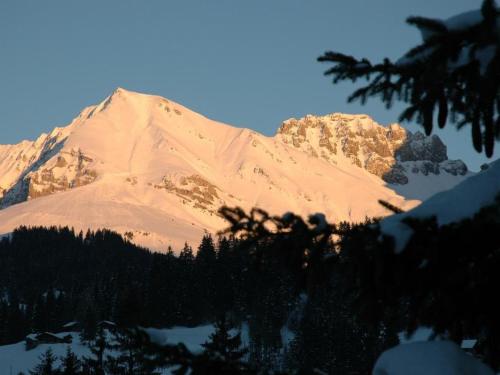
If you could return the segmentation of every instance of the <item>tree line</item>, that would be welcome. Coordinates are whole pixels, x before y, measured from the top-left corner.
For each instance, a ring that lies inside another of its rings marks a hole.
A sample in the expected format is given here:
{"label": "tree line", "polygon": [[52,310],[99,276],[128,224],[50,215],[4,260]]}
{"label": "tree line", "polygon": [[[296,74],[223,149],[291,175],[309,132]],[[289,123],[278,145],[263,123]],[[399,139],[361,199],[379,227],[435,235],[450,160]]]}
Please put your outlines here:
{"label": "tree line", "polygon": [[[78,321],[82,326],[81,338],[87,342],[94,342],[99,333],[99,321],[109,320],[124,328],[150,327],[194,326],[215,322],[226,316],[232,327],[248,326],[249,335],[248,352],[245,358],[252,367],[272,371],[284,371],[292,366],[300,368],[347,369],[354,373],[367,373],[377,355],[395,341],[396,327],[382,333],[380,327],[374,329],[360,322],[354,308],[355,292],[351,276],[340,270],[343,266],[336,262],[334,272],[305,278],[302,272],[291,272],[291,265],[300,267],[301,259],[294,259],[295,252],[287,246],[305,244],[301,238],[307,231],[294,233],[290,242],[263,237],[255,247],[248,239],[230,236],[214,239],[208,234],[203,237],[195,253],[187,243],[177,256],[170,248],[165,254],[154,253],[131,244],[115,233],[106,230],[76,234],[71,228],[19,228],[0,242],[0,288],[3,297],[0,303],[0,344],[16,343],[32,332],[60,331],[67,322]],[[338,250],[332,241],[321,244],[332,259],[338,257]],[[344,230],[350,230],[351,224],[343,224]],[[288,343],[283,336],[285,331],[289,333]]]}

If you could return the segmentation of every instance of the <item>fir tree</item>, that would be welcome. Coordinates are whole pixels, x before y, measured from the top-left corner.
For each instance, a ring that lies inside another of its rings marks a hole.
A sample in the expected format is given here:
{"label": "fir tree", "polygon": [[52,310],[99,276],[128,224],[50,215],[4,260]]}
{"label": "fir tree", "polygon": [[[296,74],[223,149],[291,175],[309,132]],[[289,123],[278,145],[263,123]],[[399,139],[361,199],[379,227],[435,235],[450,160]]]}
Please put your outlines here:
{"label": "fir tree", "polygon": [[215,332],[210,335],[209,339],[210,340],[201,345],[205,348],[205,352],[210,356],[214,356],[229,362],[241,361],[243,357],[247,352],[247,350],[241,348],[241,333],[231,335],[230,330],[232,328],[224,314],[215,321]]}
{"label": "fir tree", "polygon": [[61,375],[76,375],[80,374],[81,366],[81,362],[78,358],[72,351],[70,347],[68,345],[65,356],[61,358],[62,365],[61,368]]}
{"label": "fir tree", "polygon": [[48,331],[48,316],[47,311],[46,300],[43,295],[44,294],[39,294],[39,295],[34,306],[33,321],[33,327],[35,332],[41,332]]}
{"label": "fir tree", "polygon": [[106,363],[106,367],[111,374],[150,375],[157,374],[154,361],[149,358],[146,353],[146,347],[149,343],[149,338],[146,333],[138,329],[126,330],[115,332],[114,337],[114,344],[109,347],[119,355],[108,356]]}
{"label": "fir tree", "polygon": [[26,318],[25,313],[20,306],[20,300],[17,292],[14,292],[9,295],[9,303],[7,313],[7,339],[9,343],[17,342],[24,338],[25,335],[29,328],[29,323]]}
{"label": "fir tree", "polygon": [[236,264],[237,259],[235,257],[230,241],[225,237],[220,237],[217,246],[217,254],[216,265],[214,275],[214,305],[216,317],[228,312],[235,307],[235,289],[238,287],[236,274],[238,273],[235,268],[239,265]]}
{"label": "fir tree", "polygon": [[215,287],[216,277],[216,253],[214,244],[211,235],[206,234],[202,239],[195,258],[195,268],[197,276],[197,291],[199,295],[201,308],[199,312],[201,320],[209,321],[213,319],[215,314],[215,299],[216,291]]}
{"label": "fir tree", "polygon": [[[46,316],[45,317],[46,320],[45,325],[47,331],[51,332],[57,328],[58,322],[59,317],[57,315],[57,311],[56,298],[55,293],[53,288],[51,288],[44,294],[45,306],[45,312]],[[58,293],[61,294],[63,293]]]}
{"label": "fir tree", "polygon": [[[360,99],[363,103],[370,97],[379,96],[388,108],[396,99],[410,104],[401,115],[400,120],[410,120],[415,117],[424,128],[427,135],[432,132],[435,116],[440,129],[446,125],[447,120],[457,123],[459,128],[470,125],[473,145],[478,152],[484,151],[487,157],[492,157],[495,140],[500,140],[500,39],[498,29],[499,14],[493,0],[484,0],[481,10],[483,21],[462,28],[450,29],[441,21],[420,17],[410,17],[406,22],[419,28],[424,35],[423,43],[413,48],[401,59],[395,63],[386,58],[382,63],[373,64],[365,58],[359,60],[351,56],[336,52],[327,52],[317,59],[322,62],[329,62],[335,64],[324,73],[333,76],[334,83],[346,80],[355,81],[360,78],[366,78],[370,81],[368,85],[357,90],[349,97],[349,101]],[[484,52],[489,49],[491,53],[488,58]]]}
{"label": "fir tree", "polygon": [[190,264],[191,263],[194,261],[194,257],[193,252],[191,246],[186,242],[184,245],[184,246],[179,255],[179,260],[184,263],[186,264]]}
{"label": "fir tree", "polygon": [[124,284],[117,289],[122,292],[120,292],[117,297],[114,317],[115,317],[117,323],[125,327],[132,327],[142,323],[142,313],[143,305],[140,296],[142,295],[135,286],[129,282],[124,281]]}
{"label": "fir tree", "polygon": [[80,339],[84,342],[94,340],[96,336],[98,330],[97,323],[97,315],[94,308],[92,304],[88,304],[86,308],[82,323],[82,329],[80,333]]}
{"label": "fir tree", "polygon": [[48,348],[44,354],[40,356],[40,362],[33,370],[29,370],[31,375],[59,375],[60,371],[54,368],[56,358],[53,353],[51,348]]}
{"label": "fir tree", "polygon": [[106,336],[106,333],[102,327],[99,327],[96,335],[94,340],[90,344],[91,357],[84,357],[84,368],[89,369],[93,375],[105,375],[105,354],[109,347]]}
{"label": "fir tree", "polygon": [[176,295],[175,306],[174,308],[176,321],[186,325],[194,325],[200,321],[198,312],[199,310],[199,304],[193,296],[193,291],[196,291],[195,282],[196,278],[194,274],[195,270],[195,260],[192,249],[186,242],[184,247],[181,251],[178,258],[180,267],[179,272],[179,279],[176,288]]}

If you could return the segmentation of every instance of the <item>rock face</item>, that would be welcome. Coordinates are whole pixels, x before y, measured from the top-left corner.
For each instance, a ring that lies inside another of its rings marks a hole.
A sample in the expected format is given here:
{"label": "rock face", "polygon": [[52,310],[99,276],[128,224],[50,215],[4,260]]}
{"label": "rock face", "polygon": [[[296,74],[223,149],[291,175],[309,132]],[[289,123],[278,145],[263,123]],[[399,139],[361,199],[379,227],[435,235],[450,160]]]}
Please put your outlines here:
{"label": "rock face", "polygon": [[413,133],[396,124],[385,127],[378,124],[366,115],[352,115],[337,113],[319,117],[310,115],[300,119],[290,119],[284,122],[278,130],[277,137],[285,143],[303,151],[313,157],[320,158],[335,165],[346,160],[391,184],[406,185],[409,180],[409,174],[435,175],[445,172],[454,176],[467,174],[468,170],[465,164],[460,160],[448,160],[446,146],[436,134],[428,138],[420,132]]}
{"label": "rock face", "polygon": [[409,161],[415,161],[426,160],[437,163],[447,160],[447,148],[436,134],[429,137],[424,136],[421,132],[417,132],[414,134],[408,133],[405,142],[394,152],[398,160],[402,162]]}
{"label": "rock face", "polygon": [[7,189],[0,189],[0,208],[28,200],[86,185],[94,181],[97,177],[97,173],[91,166],[94,160],[87,156],[79,149],[71,149],[67,151],[61,149],[66,138],[65,133],[66,129],[56,129],[50,135],[43,135],[33,142],[26,142],[27,146],[20,149],[15,157],[11,156],[3,159],[0,163],[9,172],[2,177],[6,180],[14,180]]}
{"label": "rock face", "polygon": [[32,199],[77,187],[86,185],[94,181],[97,177],[97,172],[88,166],[93,160],[83,154],[81,150],[75,151],[72,150],[70,153],[62,153],[49,163],[48,163],[40,170],[30,173],[25,179],[28,184],[28,194],[27,199]]}
{"label": "rock face", "polygon": [[183,200],[184,204],[192,204],[192,208],[206,210],[211,213],[216,214],[219,207],[224,205],[225,201],[219,198],[218,191],[220,192],[219,188],[199,175],[181,176],[180,177],[167,175],[163,177],[161,184],[155,185],[155,188],[160,189],[164,189],[169,192],[174,194]]}

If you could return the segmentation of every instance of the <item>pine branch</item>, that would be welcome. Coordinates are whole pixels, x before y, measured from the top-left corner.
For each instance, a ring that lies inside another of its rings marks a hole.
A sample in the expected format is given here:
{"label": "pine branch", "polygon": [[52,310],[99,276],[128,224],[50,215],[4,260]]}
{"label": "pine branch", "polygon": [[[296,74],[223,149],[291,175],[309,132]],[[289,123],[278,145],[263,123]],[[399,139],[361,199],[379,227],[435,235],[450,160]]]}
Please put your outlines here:
{"label": "pine branch", "polygon": [[421,29],[424,29],[438,33],[445,33],[448,29],[441,20],[432,19],[418,16],[412,16],[407,18],[406,22],[410,25],[415,26]]}
{"label": "pine branch", "polygon": [[[419,17],[410,17],[406,22],[424,30],[425,40],[420,44],[412,48],[398,62],[393,63],[387,59],[378,64],[373,64],[365,58],[358,60],[352,56],[330,51],[319,57],[318,61],[333,64],[324,74],[331,77],[334,84],[347,80],[354,82],[360,78],[367,78],[368,84],[358,88],[347,98],[348,102],[359,100],[364,105],[369,98],[378,96],[388,109],[395,99],[410,104],[399,117],[401,121],[409,121],[415,118],[423,127],[427,136],[433,132],[434,113],[437,109],[437,123],[440,128],[445,127],[447,122],[455,123],[459,129],[466,125],[471,125],[472,143],[477,152],[484,152],[488,158],[493,155],[495,140],[500,138],[500,44],[497,27],[500,13],[492,0],[485,0],[482,7],[483,21],[465,28],[449,30],[442,21]],[[491,47],[496,49],[486,62],[484,55]]]}

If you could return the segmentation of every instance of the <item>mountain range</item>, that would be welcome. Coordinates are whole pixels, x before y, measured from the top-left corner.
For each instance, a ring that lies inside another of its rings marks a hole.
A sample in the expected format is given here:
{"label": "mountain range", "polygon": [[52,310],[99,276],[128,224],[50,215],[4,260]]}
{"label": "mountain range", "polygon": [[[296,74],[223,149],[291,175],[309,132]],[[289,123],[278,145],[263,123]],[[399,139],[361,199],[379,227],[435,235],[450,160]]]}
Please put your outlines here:
{"label": "mountain range", "polygon": [[33,141],[23,141],[14,145],[0,145],[0,234],[7,234],[20,225],[67,225],[79,230],[106,228],[119,232],[132,241],[155,250],[164,251],[171,245],[177,251],[186,241],[195,246],[205,232],[216,233],[227,225],[217,212],[220,206],[260,207],[278,216],[290,211],[303,215],[322,211],[329,221],[361,221],[368,217],[386,216],[391,213],[377,202],[381,199],[408,210],[438,192],[449,189],[473,174],[461,160],[448,160],[446,147],[437,135],[426,137],[421,132],[412,133],[396,123],[383,127],[368,116],[337,113],[320,116],[307,115],[303,118],[285,120],[272,138],[248,129],[235,127],[208,119],[170,100],[157,96],[137,93],[118,88],[101,103],[86,108],[67,126],[57,128]]}

